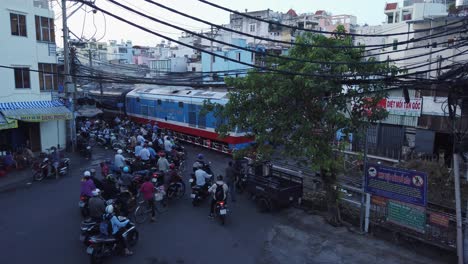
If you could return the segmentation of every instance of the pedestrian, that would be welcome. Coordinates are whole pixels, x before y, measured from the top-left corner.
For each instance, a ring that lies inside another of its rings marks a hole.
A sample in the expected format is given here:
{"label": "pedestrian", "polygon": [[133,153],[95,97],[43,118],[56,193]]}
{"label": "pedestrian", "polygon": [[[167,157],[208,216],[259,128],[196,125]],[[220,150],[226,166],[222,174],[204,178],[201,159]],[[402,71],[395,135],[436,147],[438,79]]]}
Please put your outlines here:
{"label": "pedestrian", "polygon": [[151,209],[151,221],[154,222],[155,220],[155,209],[154,186],[149,176],[145,176],[145,181],[141,186],[139,191],[143,196],[143,198],[147,204]]}
{"label": "pedestrian", "polygon": [[234,167],[232,161],[230,161],[229,160],[228,165],[225,170],[226,180],[226,182],[229,188],[229,193],[231,197],[231,201],[234,202],[236,202],[236,187],[237,177],[238,173]]}

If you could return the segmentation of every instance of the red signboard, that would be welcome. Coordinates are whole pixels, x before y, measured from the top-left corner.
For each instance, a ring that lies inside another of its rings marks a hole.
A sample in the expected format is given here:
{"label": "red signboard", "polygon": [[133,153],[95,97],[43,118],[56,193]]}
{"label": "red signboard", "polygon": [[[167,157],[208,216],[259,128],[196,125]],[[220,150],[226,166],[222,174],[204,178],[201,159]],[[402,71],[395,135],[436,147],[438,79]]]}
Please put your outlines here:
{"label": "red signboard", "polygon": [[447,215],[439,214],[441,213],[437,213],[432,212],[429,216],[429,222],[440,226],[447,227],[449,226],[449,218]]}

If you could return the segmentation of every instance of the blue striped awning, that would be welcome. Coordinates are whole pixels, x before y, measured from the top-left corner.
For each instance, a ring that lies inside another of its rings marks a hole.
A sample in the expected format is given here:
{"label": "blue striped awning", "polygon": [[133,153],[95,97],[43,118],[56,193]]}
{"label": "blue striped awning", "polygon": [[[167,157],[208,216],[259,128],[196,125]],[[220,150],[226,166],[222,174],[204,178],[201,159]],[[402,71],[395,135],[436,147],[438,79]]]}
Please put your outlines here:
{"label": "blue striped awning", "polygon": [[0,103],[0,111],[6,118],[11,119],[30,122],[40,122],[56,120],[62,120],[71,119],[72,115],[71,111],[64,106],[61,102],[57,101],[32,101],[28,102],[22,102]]}

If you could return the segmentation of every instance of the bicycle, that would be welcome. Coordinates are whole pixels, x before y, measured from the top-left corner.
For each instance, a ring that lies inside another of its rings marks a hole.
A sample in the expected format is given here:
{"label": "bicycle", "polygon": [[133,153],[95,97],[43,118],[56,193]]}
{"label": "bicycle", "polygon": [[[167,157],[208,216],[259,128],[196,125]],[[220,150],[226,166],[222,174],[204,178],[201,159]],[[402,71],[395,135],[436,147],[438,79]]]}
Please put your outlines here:
{"label": "bicycle", "polygon": [[[147,220],[150,216],[152,212],[152,208],[150,208],[148,204],[145,200],[140,200],[142,201],[139,201],[134,213],[136,223],[141,224],[147,221]],[[155,188],[156,191],[154,199],[155,203],[154,204],[156,213],[161,214],[167,211],[168,210],[167,205],[167,203],[164,191],[159,188]]]}

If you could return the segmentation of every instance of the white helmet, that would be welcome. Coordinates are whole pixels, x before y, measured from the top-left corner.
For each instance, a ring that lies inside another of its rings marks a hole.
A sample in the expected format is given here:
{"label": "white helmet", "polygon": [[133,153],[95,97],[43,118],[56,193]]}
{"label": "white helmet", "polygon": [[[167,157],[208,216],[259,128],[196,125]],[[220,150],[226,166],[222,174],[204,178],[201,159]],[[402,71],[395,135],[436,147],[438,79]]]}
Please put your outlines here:
{"label": "white helmet", "polygon": [[117,152],[118,154],[122,154],[124,152],[120,149],[118,149]]}
{"label": "white helmet", "polygon": [[84,173],[84,177],[90,177],[91,175],[90,171],[85,171]]}
{"label": "white helmet", "polygon": [[99,196],[101,192],[100,189],[97,188],[93,190],[92,193],[93,196]]}
{"label": "white helmet", "polygon": [[113,205],[108,205],[105,210],[106,210],[107,215],[108,214],[112,214],[114,210]]}

